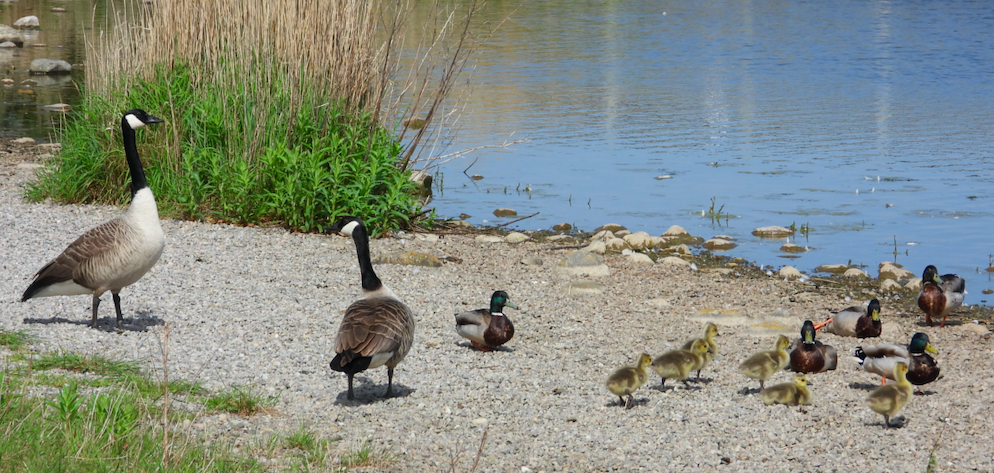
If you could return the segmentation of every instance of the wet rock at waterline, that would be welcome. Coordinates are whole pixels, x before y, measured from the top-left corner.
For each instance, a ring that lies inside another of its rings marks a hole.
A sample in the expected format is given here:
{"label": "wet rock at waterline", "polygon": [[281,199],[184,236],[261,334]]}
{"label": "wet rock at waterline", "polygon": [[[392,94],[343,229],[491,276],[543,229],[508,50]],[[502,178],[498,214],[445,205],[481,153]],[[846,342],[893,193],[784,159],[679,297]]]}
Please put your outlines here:
{"label": "wet rock at waterline", "polygon": [[[0,48],[4,48],[7,49],[12,48],[16,48],[17,46],[16,44],[10,41],[5,41],[1,43],[0,44]],[[13,80],[10,80],[10,83],[13,84]]]}
{"label": "wet rock at waterline", "polygon": [[627,230],[620,230],[616,232],[615,231],[615,236],[619,238],[622,238],[631,234],[631,232]]}
{"label": "wet rock at waterline", "polygon": [[23,47],[24,43],[24,40],[19,31],[16,29],[7,25],[0,24],[0,43],[11,42],[9,43],[14,43],[16,47]]}
{"label": "wet rock at waterline", "polygon": [[849,265],[839,264],[829,264],[827,265],[820,265],[813,270],[816,272],[825,272],[833,274],[840,275],[844,273],[849,269]]}
{"label": "wet rock at waterline", "polygon": [[529,236],[519,232],[512,232],[504,237],[504,241],[508,243],[519,243],[532,239]]}
{"label": "wet rock at waterline", "polygon": [[684,228],[678,225],[673,225],[667,229],[662,235],[664,237],[689,237],[690,235]]}
{"label": "wet rock at waterline", "polygon": [[446,223],[455,227],[460,227],[470,229],[476,227],[472,223],[461,220],[447,220]]}
{"label": "wet rock at waterline", "polygon": [[48,111],[61,112],[66,112],[70,111],[72,107],[68,104],[62,103],[57,103],[55,104],[45,105],[40,107],[40,109]]}
{"label": "wet rock at waterline", "polygon": [[778,273],[780,277],[785,279],[794,280],[799,279],[803,277],[802,273],[794,267],[790,266],[785,266],[780,269]]}
{"label": "wet rock at waterline", "polygon": [[557,268],[564,273],[573,275],[586,274],[590,276],[606,276],[610,274],[610,270],[604,262],[604,258],[597,254],[580,250],[569,253],[557,263]]}
{"label": "wet rock at waterline", "polygon": [[669,253],[684,255],[692,255],[691,251],[688,245],[684,244],[680,244],[668,248],[663,251]]}
{"label": "wet rock at waterline", "polygon": [[12,141],[12,142],[16,144],[27,145],[32,145],[36,144],[36,140],[34,138],[28,137],[21,137],[23,138],[18,138]]}
{"label": "wet rock at waterline", "polygon": [[478,181],[484,179],[483,175],[475,174],[470,177],[470,178],[475,181]]}
{"label": "wet rock at waterline", "polygon": [[691,268],[691,263],[681,258],[673,256],[669,256],[661,259],[656,262],[658,263],[673,266]]}
{"label": "wet rock at waterline", "polygon": [[776,226],[768,226],[766,227],[762,227],[755,229],[752,233],[753,235],[761,237],[780,237],[793,235],[794,231],[784,227]]}
{"label": "wet rock at waterline", "polygon": [[806,252],[807,248],[794,244],[788,243],[781,246],[780,251],[787,253],[799,253]]}
{"label": "wet rock at waterline", "polygon": [[559,223],[561,224],[554,225],[552,228],[554,231],[562,233],[569,233],[572,229],[573,228],[571,224],[567,223]]}
{"label": "wet rock at waterline", "polygon": [[398,252],[380,255],[373,259],[373,264],[389,264],[413,266],[426,267],[441,267],[443,263],[435,256],[430,254],[415,252]]}
{"label": "wet rock at waterline", "polygon": [[506,208],[498,208],[493,211],[493,215],[497,217],[508,217],[517,216],[517,212],[515,210]]}
{"label": "wet rock at waterline", "polygon": [[72,72],[72,66],[67,61],[61,60],[39,58],[30,62],[29,71],[33,74],[67,74]]}
{"label": "wet rock at waterline", "polygon": [[425,123],[425,120],[420,118],[410,118],[402,122],[405,127],[412,130],[418,130],[424,127]]}
{"label": "wet rock at waterline", "polygon": [[620,224],[613,223],[609,223],[599,227],[595,229],[595,233],[607,230],[612,232],[616,234],[616,233],[628,229]]}
{"label": "wet rock at waterline", "polygon": [[475,241],[485,243],[500,243],[504,242],[503,238],[499,236],[495,235],[479,235],[475,237]]}
{"label": "wet rock at waterline", "polygon": [[627,243],[630,248],[637,249],[645,249],[653,247],[653,237],[646,232],[640,231],[635,233],[623,236],[623,240]]}
{"label": "wet rock at waterline", "polygon": [[843,274],[843,278],[868,278],[869,276],[864,272],[856,268],[848,268]]}
{"label": "wet rock at waterline", "polygon": [[731,241],[719,238],[714,238],[704,242],[703,246],[707,249],[713,251],[724,251],[732,249],[738,246],[737,244]]}
{"label": "wet rock at waterline", "polygon": [[27,16],[20,18],[13,23],[13,27],[21,29],[40,29],[40,23],[38,17],[33,15],[31,16]]}
{"label": "wet rock at waterline", "polygon": [[468,214],[464,213],[460,213],[458,217],[461,220],[465,220],[471,218],[472,218],[472,216]]}
{"label": "wet rock at waterline", "polygon": [[605,286],[599,282],[587,280],[579,280],[577,281],[572,281],[567,284],[567,294],[574,295],[594,295],[603,293],[605,290]]}
{"label": "wet rock at waterline", "polygon": [[912,272],[889,262],[880,263],[879,270],[879,279],[883,280],[886,279],[892,279],[894,280],[912,278],[915,276]]}

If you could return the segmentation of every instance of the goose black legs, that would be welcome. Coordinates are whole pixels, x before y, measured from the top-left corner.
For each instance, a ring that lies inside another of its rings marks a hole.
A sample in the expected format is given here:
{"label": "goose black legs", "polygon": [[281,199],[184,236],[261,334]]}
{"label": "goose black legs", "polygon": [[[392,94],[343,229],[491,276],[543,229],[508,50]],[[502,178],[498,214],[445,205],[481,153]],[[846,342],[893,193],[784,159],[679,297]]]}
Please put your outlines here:
{"label": "goose black legs", "polygon": [[353,390],[353,379],[354,373],[345,373],[347,374],[348,382],[348,391],[347,398],[348,400],[352,400],[354,399]]}
{"label": "goose black legs", "polygon": [[123,320],[119,294],[115,293],[113,295],[113,301],[115,306],[117,321],[116,319],[118,329],[122,328],[123,324]]}
{"label": "goose black legs", "polygon": [[392,380],[394,369],[395,368],[389,368],[388,366],[388,388],[384,396],[386,398],[388,398],[392,396]]}
{"label": "goose black legs", "polygon": [[97,319],[98,309],[100,302],[100,298],[94,295],[92,305],[92,315],[91,328],[97,328]]}

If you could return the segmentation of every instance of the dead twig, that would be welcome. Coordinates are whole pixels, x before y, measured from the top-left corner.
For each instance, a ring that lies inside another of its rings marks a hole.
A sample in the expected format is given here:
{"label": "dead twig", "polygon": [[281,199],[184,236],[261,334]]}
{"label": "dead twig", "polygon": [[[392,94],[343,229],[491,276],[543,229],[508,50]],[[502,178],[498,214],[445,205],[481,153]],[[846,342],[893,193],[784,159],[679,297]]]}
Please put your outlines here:
{"label": "dead twig", "polygon": [[536,213],[523,217],[519,218],[515,220],[494,226],[493,228],[500,228],[520,221],[523,220],[533,217],[539,214],[541,212],[536,212]]}

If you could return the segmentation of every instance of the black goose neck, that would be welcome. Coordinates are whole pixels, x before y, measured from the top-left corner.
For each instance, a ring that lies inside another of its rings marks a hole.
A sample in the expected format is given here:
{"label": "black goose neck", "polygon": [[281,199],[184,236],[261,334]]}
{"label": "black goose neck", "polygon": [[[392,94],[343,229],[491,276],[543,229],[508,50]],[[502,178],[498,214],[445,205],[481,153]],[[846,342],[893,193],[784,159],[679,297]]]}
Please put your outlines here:
{"label": "black goose neck", "polygon": [[362,288],[366,291],[374,291],[382,288],[382,283],[376,275],[371,262],[368,240],[368,235],[364,225],[358,225],[352,232],[353,239],[355,243],[360,268]]}
{"label": "black goose neck", "polygon": [[122,121],[121,125],[125,152],[131,175],[131,193],[133,198],[138,191],[148,187],[146,179],[136,146],[135,130],[130,127],[126,117],[122,117]]}

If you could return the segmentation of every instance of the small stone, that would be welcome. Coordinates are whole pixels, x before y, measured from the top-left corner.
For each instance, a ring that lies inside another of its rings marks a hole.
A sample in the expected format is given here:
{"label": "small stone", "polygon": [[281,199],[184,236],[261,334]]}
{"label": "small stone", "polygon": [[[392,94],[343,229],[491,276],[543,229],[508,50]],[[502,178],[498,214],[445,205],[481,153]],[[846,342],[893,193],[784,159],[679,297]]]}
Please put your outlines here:
{"label": "small stone", "polygon": [[966,328],[964,329],[971,333],[979,335],[985,335],[989,332],[985,325],[976,324],[972,323],[966,323],[962,326]]}
{"label": "small stone", "polygon": [[32,145],[36,144],[36,140],[34,138],[28,137],[21,137],[23,138],[18,138],[12,141],[16,144],[27,145]]}
{"label": "small stone", "polygon": [[844,272],[843,275],[844,278],[868,278],[867,274],[857,268],[850,268]]}
{"label": "small stone", "polygon": [[654,262],[647,254],[636,252],[634,252],[628,256],[631,261],[637,263],[641,263],[654,264]]}
{"label": "small stone", "polygon": [[752,232],[753,235],[763,237],[780,237],[792,235],[794,234],[794,231],[784,227],[776,226],[769,226],[765,227],[761,227],[756,229]]}
{"label": "small stone", "polygon": [[790,266],[785,266],[779,270],[779,275],[780,277],[791,280],[799,279],[802,277],[802,273],[794,267]]}
{"label": "small stone", "polygon": [[673,225],[667,229],[661,236],[668,237],[685,237],[690,236],[688,232],[682,227],[678,225]]}
{"label": "small stone", "polygon": [[831,264],[827,265],[820,265],[813,270],[816,272],[825,272],[833,274],[841,274],[845,273],[847,269],[849,269],[848,265],[838,264]]}
{"label": "small stone", "polygon": [[436,256],[429,254],[410,251],[411,252],[399,252],[380,255],[373,259],[373,264],[391,264],[412,266],[425,267],[441,267],[442,263]]}
{"label": "small stone", "polygon": [[446,223],[455,227],[470,228],[475,228],[475,227],[472,223],[464,221],[465,220],[447,220]]}
{"label": "small stone", "polygon": [[51,12],[56,13],[62,13],[66,12],[66,9],[61,7],[53,7],[51,10]]}
{"label": "small stone", "polygon": [[902,290],[902,286],[894,279],[883,279],[880,285],[880,290],[883,292],[893,292]]}
{"label": "small stone", "polygon": [[472,421],[473,424],[478,425],[484,425],[488,424],[488,419],[481,417]]}
{"label": "small stone", "polygon": [[533,257],[529,257],[531,258],[525,258],[520,262],[523,264],[529,266],[541,266],[543,265],[543,261],[539,258]]}
{"label": "small stone", "polygon": [[605,242],[601,241],[594,241],[582,250],[603,255],[606,251],[606,247]]}
{"label": "small stone", "polygon": [[507,208],[498,208],[493,211],[493,215],[497,217],[506,217],[517,216],[517,212],[515,210]]}
{"label": "small stone", "polygon": [[512,232],[504,237],[504,241],[511,243],[520,243],[532,239],[529,236],[519,232]]}
{"label": "small stone", "polygon": [[986,295],[994,294],[994,290],[992,290],[988,288],[983,290],[982,293]]}
{"label": "small stone", "polygon": [[905,289],[912,290],[920,290],[922,287],[922,278],[913,278],[908,282],[904,285]]}
{"label": "small stone", "polygon": [[594,232],[599,232],[604,230],[608,230],[612,232],[616,233],[623,230],[627,230],[627,228],[619,224],[613,223],[608,223],[597,228]]}
{"label": "small stone", "polygon": [[583,280],[578,281],[571,281],[567,286],[567,293],[571,295],[594,295],[603,293],[606,290],[604,285],[595,281]]}
{"label": "small stone", "polygon": [[691,263],[681,258],[673,256],[668,256],[670,257],[665,257],[659,260],[658,263],[674,266],[681,267],[690,267]]}
{"label": "small stone", "polygon": [[[5,41],[1,43],[0,44],[0,48],[16,48],[17,46],[16,44],[10,41]],[[13,80],[11,80],[11,83],[13,83]]]}
{"label": "small stone", "polygon": [[795,244],[788,243],[781,246],[780,251],[788,253],[800,253],[808,251],[806,248]]}
{"label": "small stone", "polygon": [[552,228],[554,231],[562,233],[569,233],[572,229],[572,225],[568,223],[559,223],[561,224],[554,225]]}
{"label": "small stone", "polygon": [[472,218],[472,216],[468,214],[464,213],[460,213],[458,217],[461,220],[465,220],[471,218]]}
{"label": "small stone", "polygon": [[714,238],[704,242],[703,246],[707,249],[713,251],[725,251],[739,246],[734,242],[718,238]]}
{"label": "small stone", "polygon": [[475,237],[475,241],[479,242],[488,243],[500,243],[504,242],[503,238],[499,236],[495,235],[479,235]]}

